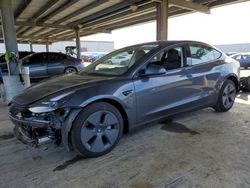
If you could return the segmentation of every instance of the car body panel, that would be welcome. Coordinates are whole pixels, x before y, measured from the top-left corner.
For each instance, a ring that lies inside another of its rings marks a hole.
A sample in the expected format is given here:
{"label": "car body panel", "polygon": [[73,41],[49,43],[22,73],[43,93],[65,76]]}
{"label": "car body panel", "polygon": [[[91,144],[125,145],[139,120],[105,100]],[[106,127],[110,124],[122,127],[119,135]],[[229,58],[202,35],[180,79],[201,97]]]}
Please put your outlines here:
{"label": "car body panel", "polygon": [[23,59],[23,64],[21,64],[25,67],[29,67],[30,77],[31,78],[43,78],[47,76],[47,70],[48,58],[48,54],[46,53],[35,53]]}
{"label": "car body panel", "polygon": [[[23,66],[29,67],[30,71],[30,76],[31,80],[47,78],[58,75],[61,75],[65,73],[66,68],[71,67],[75,68],[77,72],[78,71],[82,70],[85,66],[80,62],[82,61],[72,57],[71,57],[65,54],[53,52],[42,52],[38,53],[35,53],[23,59],[22,67]],[[46,56],[46,60],[41,58],[35,58],[35,60],[31,60],[36,56],[41,56],[42,54]]]}
{"label": "car body panel", "polygon": [[157,117],[175,113],[180,106],[184,106],[189,107],[191,100],[190,101],[191,95],[192,86],[191,88],[192,83],[190,79],[185,75],[185,69],[181,67],[181,69],[170,71],[165,75],[161,76],[155,76],[135,79],[134,81],[136,93],[137,111],[138,116],[137,122],[148,121]]}
{"label": "car body panel", "polygon": [[[158,47],[146,54],[140,59],[126,72],[120,76],[111,76],[85,75],[77,74],[61,76],[42,82],[27,89],[20,95],[13,99],[12,104],[26,108],[35,107],[52,100],[54,98],[66,94],[60,101],[59,109],[70,109],[67,118],[63,124],[63,142],[68,144],[68,136],[74,120],[79,112],[87,106],[97,101],[109,102],[115,105],[119,104],[128,120],[127,125],[130,130],[149,122],[182,112],[198,109],[202,107],[213,107],[217,102],[221,87],[227,78],[233,77],[236,81],[236,86],[239,79],[239,63],[221,52],[221,57],[210,62],[193,66],[187,66],[185,59],[184,62],[183,67],[172,70],[167,70],[165,74],[143,76],[138,73],[143,69],[150,59],[164,50],[168,50],[178,46],[184,47],[190,43],[195,43],[188,41],[172,42],[166,42],[146,43],[146,45],[158,44]],[[210,46],[206,44],[196,42],[199,44]],[[186,59],[187,54],[183,54]],[[107,59],[111,56],[107,54]]]}

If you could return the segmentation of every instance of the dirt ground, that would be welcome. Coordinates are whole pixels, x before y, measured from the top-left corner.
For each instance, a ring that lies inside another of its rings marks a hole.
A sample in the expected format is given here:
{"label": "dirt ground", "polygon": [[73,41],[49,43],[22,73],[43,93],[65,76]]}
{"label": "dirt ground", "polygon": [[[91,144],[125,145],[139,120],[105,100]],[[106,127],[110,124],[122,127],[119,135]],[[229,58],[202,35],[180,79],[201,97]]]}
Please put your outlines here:
{"label": "dirt ground", "polygon": [[[153,187],[166,188],[213,187],[218,188],[222,187],[229,188],[250,188],[250,93],[240,93],[237,97],[234,107],[228,113],[216,113],[210,108],[177,116],[171,121],[160,124],[148,125],[139,131],[128,134],[123,137],[117,147],[110,153],[102,157],[91,159],[84,159],[78,156],[73,152],[66,152],[63,147],[57,147],[52,144],[48,145],[48,149],[43,148],[39,149],[28,148],[15,139],[12,132],[13,127],[8,117],[8,111],[6,106],[0,103],[0,188],[11,187],[87,187],[113,188],[120,187],[143,188],[149,188]],[[242,75],[248,75],[250,71],[242,71]]]}

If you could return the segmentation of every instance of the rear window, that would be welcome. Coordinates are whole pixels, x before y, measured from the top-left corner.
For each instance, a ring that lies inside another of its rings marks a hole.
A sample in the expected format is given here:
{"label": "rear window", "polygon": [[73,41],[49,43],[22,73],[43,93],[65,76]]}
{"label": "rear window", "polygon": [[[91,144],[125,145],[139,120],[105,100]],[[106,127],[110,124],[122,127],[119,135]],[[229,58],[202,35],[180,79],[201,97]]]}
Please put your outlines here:
{"label": "rear window", "polygon": [[209,46],[199,45],[193,44],[195,45],[190,45],[189,48],[190,54],[188,58],[187,56],[187,65],[196,65],[205,63],[210,62],[216,60],[220,58],[222,54],[218,51],[217,50],[210,47]]}

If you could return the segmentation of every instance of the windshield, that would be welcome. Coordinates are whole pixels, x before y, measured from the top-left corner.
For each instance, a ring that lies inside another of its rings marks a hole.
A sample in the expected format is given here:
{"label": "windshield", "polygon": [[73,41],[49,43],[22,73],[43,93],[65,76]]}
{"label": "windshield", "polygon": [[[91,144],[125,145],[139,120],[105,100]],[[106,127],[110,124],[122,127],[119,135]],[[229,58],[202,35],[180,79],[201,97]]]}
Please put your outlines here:
{"label": "windshield", "polygon": [[128,47],[123,49],[112,52],[111,53],[104,56],[98,60],[88,66],[79,73],[82,75],[90,75],[111,76],[119,76],[125,73],[126,72],[137,62],[146,54],[158,46],[157,44],[148,44],[150,45],[145,45]]}

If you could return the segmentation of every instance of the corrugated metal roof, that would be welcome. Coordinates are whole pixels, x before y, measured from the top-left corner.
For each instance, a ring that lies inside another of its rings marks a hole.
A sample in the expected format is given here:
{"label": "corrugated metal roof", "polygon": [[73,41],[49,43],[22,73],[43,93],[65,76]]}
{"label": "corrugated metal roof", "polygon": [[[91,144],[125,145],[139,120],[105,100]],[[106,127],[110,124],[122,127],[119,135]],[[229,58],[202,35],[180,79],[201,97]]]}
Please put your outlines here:
{"label": "corrugated metal roof", "polygon": [[[162,0],[12,0],[12,4],[15,16],[17,39],[20,42],[24,42],[43,43],[47,41],[52,42],[64,40],[69,40],[75,37],[75,29],[79,28],[80,32],[80,36],[84,36],[100,32],[108,32],[114,29],[149,21],[156,20],[156,4]],[[170,3],[169,8],[169,16],[176,16],[196,11],[191,7],[185,7],[184,5],[191,2],[194,5],[202,6],[200,10],[217,6],[221,6],[230,3],[235,3],[245,1],[243,0],[169,0]],[[3,40],[2,32],[0,29],[0,40]]]}

